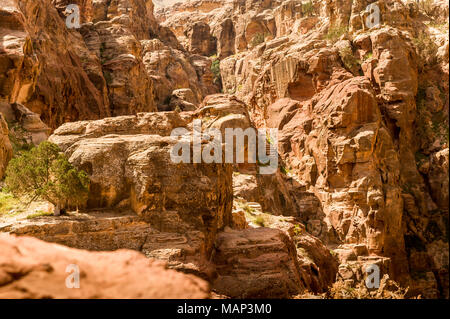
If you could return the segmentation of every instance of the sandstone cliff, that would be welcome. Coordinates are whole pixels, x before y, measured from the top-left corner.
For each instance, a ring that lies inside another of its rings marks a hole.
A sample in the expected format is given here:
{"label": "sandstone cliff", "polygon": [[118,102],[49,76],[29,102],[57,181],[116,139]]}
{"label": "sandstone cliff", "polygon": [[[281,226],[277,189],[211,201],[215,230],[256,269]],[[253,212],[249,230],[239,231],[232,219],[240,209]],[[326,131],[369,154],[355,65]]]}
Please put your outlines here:
{"label": "sandstone cliff", "polygon": [[[0,218],[0,231],[30,236],[80,249],[99,250],[134,249],[152,258],[165,260],[171,268],[205,278],[218,295],[240,298],[291,297],[307,292],[324,293],[337,281],[354,288],[364,280],[367,266],[376,264],[383,273],[409,289],[407,297],[448,298],[448,257],[449,73],[448,2],[442,1],[376,0],[377,15],[367,9],[373,0],[322,0],[193,0],[153,5],[151,0],[0,0],[0,127],[0,177],[14,152],[18,131],[21,139],[36,145],[52,132],[50,140],[60,146],[72,164],[86,171],[92,181],[87,210],[59,218],[51,217],[19,221]],[[174,164],[170,158],[171,149],[177,142],[189,143],[191,136],[170,137],[173,128],[193,129],[194,120],[202,119],[202,129],[251,128],[278,128],[278,169],[274,175],[257,174],[260,163],[228,164]],[[77,29],[66,28],[67,6],[75,2],[81,9],[81,26]]]}

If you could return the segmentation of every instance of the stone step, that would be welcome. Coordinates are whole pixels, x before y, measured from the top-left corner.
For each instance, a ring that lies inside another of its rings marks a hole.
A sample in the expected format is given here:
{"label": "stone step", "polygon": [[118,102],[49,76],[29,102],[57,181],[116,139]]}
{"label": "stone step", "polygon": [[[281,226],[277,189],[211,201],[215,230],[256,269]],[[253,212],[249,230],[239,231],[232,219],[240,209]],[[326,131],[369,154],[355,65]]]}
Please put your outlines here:
{"label": "stone step", "polygon": [[254,202],[251,202],[247,203],[248,207],[252,208],[253,209],[258,211],[262,211],[262,209],[261,204]]}

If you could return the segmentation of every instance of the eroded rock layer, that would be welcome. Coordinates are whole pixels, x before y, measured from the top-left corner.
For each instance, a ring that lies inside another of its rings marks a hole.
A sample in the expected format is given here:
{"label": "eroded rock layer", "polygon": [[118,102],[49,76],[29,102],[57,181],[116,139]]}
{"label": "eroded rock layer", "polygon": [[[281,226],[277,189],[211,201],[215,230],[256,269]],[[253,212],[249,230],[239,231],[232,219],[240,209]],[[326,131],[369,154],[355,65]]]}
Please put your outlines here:
{"label": "eroded rock layer", "polygon": [[[50,298],[61,299],[65,298],[74,299],[146,299],[150,298],[166,299],[206,298],[210,297],[208,284],[199,278],[167,269],[162,262],[147,259],[142,255],[132,250],[122,250],[114,252],[92,252],[74,249],[54,244],[49,244],[33,238],[11,236],[4,234],[0,234],[0,244],[2,251],[0,258],[0,298],[5,299],[46,299]],[[80,272],[75,279],[67,279],[71,272],[73,275],[76,271]],[[70,289],[77,286],[79,289]]]}
{"label": "eroded rock layer", "polygon": [[[26,235],[74,247],[95,250],[133,249],[168,262],[169,267],[207,278],[216,294],[240,298],[292,297],[306,292],[325,293],[337,280],[352,288],[364,281],[369,266],[377,265],[383,274],[409,288],[408,296],[448,299],[448,167],[449,163],[448,110],[449,104],[448,3],[444,1],[372,0],[323,1],[317,0],[188,0],[173,4],[148,1],[110,0],[0,0],[0,177],[14,153],[18,127],[26,141],[38,145],[53,130],[50,140],[60,146],[73,165],[87,172],[92,182],[86,213],[3,225],[2,231]],[[249,163],[248,143],[238,151],[246,154],[246,162],[238,164],[175,163],[170,156],[174,145],[188,145],[193,136],[183,132],[178,138],[170,135],[177,127],[191,132],[196,129],[277,129],[278,170],[272,175],[260,175],[261,162]],[[71,29],[66,27],[67,5],[74,3],[80,6],[81,28]],[[379,10],[379,21],[367,7]],[[195,127],[195,120],[202,120],[200,127]]]}

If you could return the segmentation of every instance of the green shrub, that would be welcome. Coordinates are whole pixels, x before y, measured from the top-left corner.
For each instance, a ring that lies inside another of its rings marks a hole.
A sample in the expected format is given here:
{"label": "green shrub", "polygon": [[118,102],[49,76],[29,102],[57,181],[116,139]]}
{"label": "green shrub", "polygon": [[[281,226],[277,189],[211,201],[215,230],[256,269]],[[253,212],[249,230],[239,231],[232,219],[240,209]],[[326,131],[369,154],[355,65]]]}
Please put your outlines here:
{"label": "green shrub", "polygon": [[18,156],[10,161],[6,171],[5,185],[10,192],[15,196],[27,196],[31,198],[31,202],[38,199],[45,200],[55,205],[62,207],[75,207],[86,203],[88,195],[89,183],[89,179],[86,173],[78,170],[71,165],[65,156],[60,150],[58,146],[49,142],[43,142],[37,147],[33,148],[29,151],[24,151]]}
{"label": "green shrub", "polygon": [[353,74],[357,74],[358,70],[359,70],[361,65],[361,61],[355,57],[351,48],[349,47],[345,47],[339,51],[339,54],[344,65],[346,69],[353,73]]}
{"label": "green shrub", "polygon": [[332,42],[333,43],[337,42],[341,37],[343,35],[348,32],[348,27],[342,26],[330,26],[330,28],[328,30],[326,37],[326,39]]}
{"label": "green shrub", "polygon": [[433,40],[430,35],[425,32],[419,32],[418,34],[412,41],[415,47],[417,54],[419,57],[419,68],[423,68],[428,65],[433,66],[437,64],[438,62],[437,54],[438,50],[438,46]]}
{"label": "green shrub", "polygon": [[313,15],[314,13],[314,6],[311,0],[303,3],[302,4],[302,12],[304,16],[308,16],[308,17]]}
{"label": "green shrub", "polygon": [[211,70],[214,75],[214,77],[213,82],[217,85],[221,85],[222,81],[220,66],[220,60],[216,57],[214,55],[213,60],[213,61],[211,65]]}
{"label": "green shrub", "polygon": [[416,129],[416,134],[419,140],[420,146],[423,147],[434,142],[438,138],[443,142],[449,144],[449,133],[448,118],[444,111],[442,110],[433,114],[426,108],[426,89],[424,85],[420,85],[418,89],[416,100],[417,111],[415,127]]}
{"label": "green shrub", "polygon": [[250,43],[252,47],[255,47],[265,42],[265,34],[263,33],[259,33],[255,34]]}
{"label": "green shrub", "polygon": [[260,226],[263,227],[265,226],[265,221],[264,217],[260,216],[257,216],[254,220],[254,222],[255,224]]}
{"label": "green shrub", "polygon": [[282,174],[287,175],[290,173],[290,170],[284,166],[280,166],[280,170]]}
{"label": "green shrub", "polygon": [[31,149],[33,146],[32,144],[28,143],[25,137],[26,132],[25,131],[20,125],[16,123],[12,123],[8,122],[9,132],[9,139],[11,143],[13,150],[13,152],[14,156],[19,153],[23,151],[27,151]]}
{"label": "green shrub", "polygon": [[296,224],[294,227],[294,231],[293,229],[295,235],[297,235],[297,236],[302,234],[302,227],[301,229],[300,225]]}
{"label": "green shrub", "polygon": [[314,11],[314,7],[312,2],[311,0],[303,3],[302,4],[302,11],[305,16],[309,16],[313,15]]}

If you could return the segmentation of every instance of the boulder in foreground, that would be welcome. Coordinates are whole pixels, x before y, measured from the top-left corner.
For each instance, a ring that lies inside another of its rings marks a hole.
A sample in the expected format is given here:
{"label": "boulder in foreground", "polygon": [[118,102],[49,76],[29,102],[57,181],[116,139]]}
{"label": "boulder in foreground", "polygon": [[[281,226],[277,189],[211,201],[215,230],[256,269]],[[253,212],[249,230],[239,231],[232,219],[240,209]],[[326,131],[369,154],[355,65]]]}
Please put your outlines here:
{"label": "boulder in foreground", "polygon": [[[121,250],[113,252],[91,252],[69,248],[55,244],[46,243],[34,238],[9,236],[5,234],[0,234],[0,299],[8,298],[15,299],[21,298],[32,299],[51,298],[62,299],[69,298],[96,299],[135,299],[139,298],[152,299],[197,299],[209,297],[209,288],[206,282],[193,276],[180,273],[166,268],[164,263],[151,260],[136,252],[127,250]],[[66,279],[74,272],[67,266],[78,265],[80,273],[80,288],[67,288]]]}

